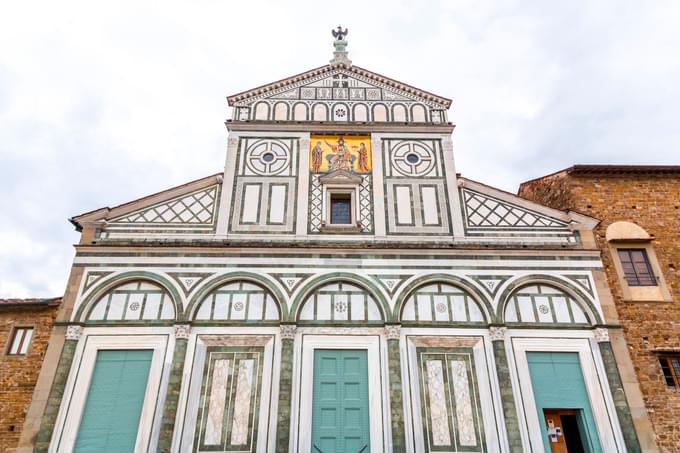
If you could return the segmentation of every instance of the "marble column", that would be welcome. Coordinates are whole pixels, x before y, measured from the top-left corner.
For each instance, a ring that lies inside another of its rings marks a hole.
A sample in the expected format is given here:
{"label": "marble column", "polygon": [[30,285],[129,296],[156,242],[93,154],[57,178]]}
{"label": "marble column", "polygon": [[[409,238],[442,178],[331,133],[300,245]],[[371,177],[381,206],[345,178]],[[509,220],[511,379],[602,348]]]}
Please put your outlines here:
{"label": "marble column", "polygon": [[64,393],[66,383],[69,375],[77,345],[83,330],[82,326],[72,325],[67,327],[65,335],[65,342],[57,365],[57,369],[53,380],[48,399],[42,418],[39,431],[36,438],[34,453],[46,453],[48,450]]}
{"label": "marble column", "polygon": [[399,342],[401,325],[389,325],[384,327],[387,340],[388,352],[389,384],[390,409],[393,451],[395,453],[402,453],[406,451],[405,444],[404,418],[403,399],[403,391],[401,375],[401,366]]}
{"label": "marble column", "polygon": [[490,327],[490,338],[492,343],[500,391],[505,424],[505,430],[510,450],[513,453],[521,453],[524,451],[520,434],[515,398],[513,392],[506,352],[506,338],[507,328],[503,327]]}
{"label": "marble column", "polygon": [[608,332],[606,328],[597,328],[594,333],[604,365],[610,389],[621,428],[624,438],[626,448],[629,453],[637,453],[642,451],[632,417],[625,393],[622,381],[609,337]]}
{"label": "marble column", "polygon": [[175,344],[169,378],[160,431],[157,451],[160,453],[170,453],[174,433],[175,423],[184,367],[189,336],[191,332],[191,327],[187,324],[174,326]]}
{"label": "marble column", "polygon": [[281,325],[280,329],[281,347],[278,410],[276,442],[276,453],[287,453],[289,448],[290,434],[291,412],[292,385],[293,377],[294,341],[296,330],[296,325]]}

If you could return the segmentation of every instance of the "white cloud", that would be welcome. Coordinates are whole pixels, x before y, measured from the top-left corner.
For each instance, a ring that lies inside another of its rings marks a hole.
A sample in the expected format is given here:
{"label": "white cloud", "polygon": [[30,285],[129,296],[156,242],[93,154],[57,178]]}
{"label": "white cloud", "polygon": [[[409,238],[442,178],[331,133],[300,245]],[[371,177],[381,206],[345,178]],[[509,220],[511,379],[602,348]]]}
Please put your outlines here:
{"label": "white cloud", "polygon": [[680,100],[680,60],[675,56],[680,38],[680,4],[672,1],[589,1],[556,2],[505,0],[482,2],[470,0],[414,2],[404,0],[372,2],[347,1],[330,7],[318,2],[233,2],[200,0],[195,2],[163,1],[75,2],[6,2],[0,9],[0,208],[0,296],[49,296],[62,293],[77,237],[65,218],[102,206],[113,205],[222,170],[224,164],[226,96],[327,63],[332,53],[330,29],[340,23],[349,28],[349,56],[358,65],[454,99],[451,119],[458,125],[454,133],[457,167],[464,175],[513,191],[521,181],[580,162],[678,163],[680,132],[675,124]]}

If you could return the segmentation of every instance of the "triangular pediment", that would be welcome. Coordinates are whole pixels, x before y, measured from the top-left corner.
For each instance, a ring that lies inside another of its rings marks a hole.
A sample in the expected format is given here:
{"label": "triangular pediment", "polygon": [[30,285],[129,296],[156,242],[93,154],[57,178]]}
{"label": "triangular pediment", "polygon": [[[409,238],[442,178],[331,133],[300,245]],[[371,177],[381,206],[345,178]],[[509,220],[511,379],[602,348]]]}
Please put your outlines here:
{"label": "triangular pediment", "polygon": [[331,64],[228,97],[229,106],[234,107],[232,121],[239,121],[351,122],[364,123],[379,122],[443,124],[447,122],[447,111],[451,104],[451,100],[355,66],[344,64]]}
{"label": "triangular pediment", "polygon": [[356,185],[357,187],[363,181],[362,177],[354,173],[344,170],[337,170],[325,175],[320,177],[319,181],[322,185],[331,184]]}

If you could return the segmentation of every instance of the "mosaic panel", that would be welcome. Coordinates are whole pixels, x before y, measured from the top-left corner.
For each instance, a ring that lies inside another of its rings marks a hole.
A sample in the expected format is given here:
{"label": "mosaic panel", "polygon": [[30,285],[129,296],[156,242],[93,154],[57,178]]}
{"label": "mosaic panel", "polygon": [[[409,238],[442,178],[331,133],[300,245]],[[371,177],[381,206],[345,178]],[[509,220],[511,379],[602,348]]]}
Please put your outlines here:
{"label": "mosaic panel", "polygon": [[487,452],[484,436],[484,431],[472,348],[426,348],[418,347],[416,353],[418,362],[425,448],[426,452]]}
{"label": "mosaic panel", "polygon": [[564,230],[569,227],[566,223],[539,213],[512,204],[468,189],[462,189],[465,217],[467,226],[475,228],[521,228],[553,230],[557,229]]}
{"label": "mosaic panel", "polygon": [[194,452],[254,452],[257,448],[257,429],[262,375],[263,347],[237,347],[216,346],[207,348],[207,357],[200,396],[197,430],[194,441]]}
{"label": "mosaic panel", "polygon": [[513,293],[507,303],[505,309],[504,318],[506,323],[536,323],[559,324],[590,324],[589,318],[573,297],[558,289],[547,285],[530,285],[521,288]]}
{"label": "mosaic panel", "polygon": [[401,316],[403,322],[449,323],[456,322],[484,322],[484,315],[478,304],[466,291],[446,283],[436,283],[420,287],[409,296],[404,305]]}
{"label": "mosaic panel", "polygon": [[361,288],[345,282],[336,282],[318,288],[303,302],[298,315],[299,321],[330,321],[340,323],[381,321],[383,318],[380,310],[376,302],[371,295]]}
{"label": "mosaic panel", "polygon": [[165,289],[157,285],[144,281],[137,281],[121,285],[103,295],[92,307],[87,317],[88,322],[116,321],[171,320],[175,318],[175,311],[173,303],[169,295]]}
{"label": "mosaic panel", "polygon": [[231,282],[213,291],[199,303],[194,316],[196,320],[233,321],[276,321],[280,319],[279,311],[275,301],[269,292],[258,286],[247,282]]}

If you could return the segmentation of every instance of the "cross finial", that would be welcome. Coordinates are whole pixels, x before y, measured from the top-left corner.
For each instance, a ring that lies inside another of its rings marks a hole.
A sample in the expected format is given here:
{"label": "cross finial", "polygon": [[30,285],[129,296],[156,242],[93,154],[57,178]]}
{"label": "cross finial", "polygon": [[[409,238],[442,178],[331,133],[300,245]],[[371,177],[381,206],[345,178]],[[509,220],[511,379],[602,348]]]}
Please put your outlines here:
{"label": "cross finial", "polygon": [[331,64],[336,65],[343,64],[349,66],[351,65],[351,61],[349,60],[348,55],[346,50],[347,42],[345,39],[348,33],[348,29],[346,28],[343,30],[339,24],[337,28],[332,30],[332,35],[335,39],[334,44],[334,58],[330,62]]}

